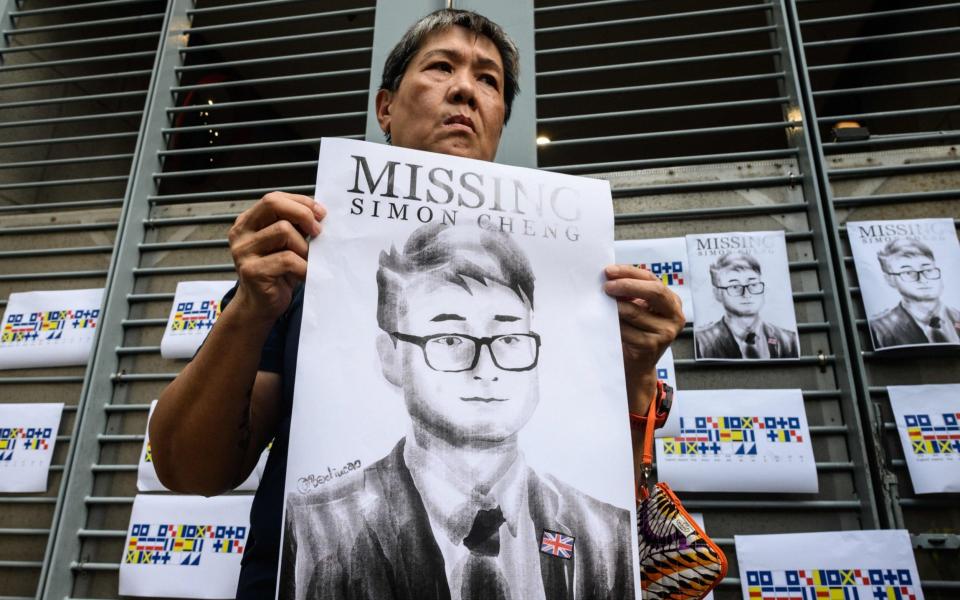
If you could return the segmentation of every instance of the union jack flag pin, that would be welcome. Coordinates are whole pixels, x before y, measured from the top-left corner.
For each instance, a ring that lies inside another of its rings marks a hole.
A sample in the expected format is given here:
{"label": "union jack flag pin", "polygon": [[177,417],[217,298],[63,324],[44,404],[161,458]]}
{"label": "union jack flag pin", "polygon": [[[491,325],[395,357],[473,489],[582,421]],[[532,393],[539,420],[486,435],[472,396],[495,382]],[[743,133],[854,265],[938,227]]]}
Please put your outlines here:
{"label": "union jack flag pin", "polygon": [[561,533],[547,530],[544,530],[542,535],[540,551],[545,554],[569,560],[573,558],[575,537],[567,536]]}

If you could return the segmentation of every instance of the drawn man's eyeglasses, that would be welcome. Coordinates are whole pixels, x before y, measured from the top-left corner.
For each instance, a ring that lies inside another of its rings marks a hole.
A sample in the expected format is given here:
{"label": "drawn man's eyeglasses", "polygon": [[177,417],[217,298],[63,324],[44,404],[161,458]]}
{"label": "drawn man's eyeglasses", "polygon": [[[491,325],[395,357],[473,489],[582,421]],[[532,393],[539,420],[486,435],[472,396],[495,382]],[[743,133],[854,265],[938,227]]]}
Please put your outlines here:
{"label": "drawn man's eyeglasses", "polygon": [[393,331],[391,335],[398,340],[418,345],[423,352],[426,364],[433,370],[445,372],[461,372],[474,369],[479,361],[480,350],[484,346],[488,346],[494,363],[498,368],[508,371],[526,371],[535,367],[538,361],[540,342],[540,336],[534,332],[497,335],[479,338],[464,334],[437,334],[426,336],[416,336]]}
{"label": "drawn man's eyeglasses", "polygon": [[736,297],[743,297],[747,291],[752,295],[763,294],[766,285],[762,282],[754,282],[745,285],[739,284],[735,284],[727,286],[713,286],[723,291],[729,296]]}
{"label": "drawn man's eyeglasses", "polygon": [[939,280],[941,277],[941,270],[938,268],[927,268],[929,269],[918,270],[906,270],[896,273],[884,272],[888,275],[894,276],[905,282],[918,282],[922,273],[924,279],[931,280]]}

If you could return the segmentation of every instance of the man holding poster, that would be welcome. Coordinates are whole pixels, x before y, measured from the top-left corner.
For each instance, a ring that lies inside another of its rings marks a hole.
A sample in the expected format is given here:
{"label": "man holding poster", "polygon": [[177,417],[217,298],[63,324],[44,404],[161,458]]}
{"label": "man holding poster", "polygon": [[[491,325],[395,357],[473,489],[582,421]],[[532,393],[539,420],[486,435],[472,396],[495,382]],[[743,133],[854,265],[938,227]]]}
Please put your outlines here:
{"label": "man holding poster", "polygon": [[[284,486],[301,321],[305,316],[302,281],[307,274],[307,236],[317,237],[327,211],[322,204],[304,196],[276,192],[267,195],[237,219],[229,238],[240,281],[200,352],[164,392],[149,425],[158,476],[168,488],[185,493],[219,494],[247,477],[267,443],[275,440],[251,513],[251,529],[237,598],[268,598],[274,593],[279,555]],[[388,58],[377,100],[377,119],[395,146],[492,161],[516,90],[518,60],[515,46],[497,25],[471,12],[443,9],[414,24]],[[607,268],[604,291],[617,298],[629,409],[642,415],[656,394],[655,363],[682,328],[684,320],[677,298],[649,272],[624,266]],[[384,332],[409,355],[417,347],[392,333],[422,336],[424,332]],[[317,342],[334,351],[341,338],[318,336]],[[493,359],[489,348],[478,351],[480,364]],[[341,362],[339,371],[349,373],[354,366]],[[324,422],[309,423],[320,430]],[[589,396],[577,400],[589,404]]]}

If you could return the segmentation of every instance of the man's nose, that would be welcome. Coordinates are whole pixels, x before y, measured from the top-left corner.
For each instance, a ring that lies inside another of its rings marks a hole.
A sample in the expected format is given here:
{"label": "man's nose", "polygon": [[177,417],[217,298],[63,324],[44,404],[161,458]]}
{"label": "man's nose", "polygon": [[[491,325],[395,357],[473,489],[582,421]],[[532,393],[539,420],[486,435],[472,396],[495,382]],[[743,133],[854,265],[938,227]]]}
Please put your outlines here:
{"label": "man's nose", "polygon": [[476,108],[476,83],[470,73],[465,70],[461,70],[454,74],[448,93],[448,100],[454,104],[467,104],[471,109]]}
{"label": "man's nose", "polygon": [[499,369],[493,361],[492,350],[489,345],[484,345],[479,348],[479,353],[476,366],[473,370],[473,379],[480,381],[484,380],[493,381],[498,381],[499,377]]}

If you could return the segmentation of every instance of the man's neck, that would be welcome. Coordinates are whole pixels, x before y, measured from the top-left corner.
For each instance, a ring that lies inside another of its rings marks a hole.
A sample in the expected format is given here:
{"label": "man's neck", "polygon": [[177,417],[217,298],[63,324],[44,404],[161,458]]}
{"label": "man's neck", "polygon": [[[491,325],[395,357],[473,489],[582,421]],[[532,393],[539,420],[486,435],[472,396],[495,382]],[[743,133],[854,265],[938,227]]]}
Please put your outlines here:
{"label": "man's neck", "polygon": [[465,480],[475,482],[478,486],[488,488],[486,491],[496,483],[516,460],[519,452],[516,434],[500,442],[480,442],[456,444],[438,436],[414,421],[412,429],[417,445],[440,459],[451,471],[464,475]]}
{"label": "man's neck", "polygon": [[927,300],[917,300],[904,297],[901,303],[905,310],[917,320],[923,323],[927,323],[931,317],[939,314],[941,307],[939,299]]}
{"label": "man's neck", "polygon": [[732,315],[728,313],[724,318],[727,325],[735,336],[739,338],[743,338],[747,331],[751,331],[759,335],[758,329],[760,325],[761,321],[759,314],[746,316],[736,315]]}

